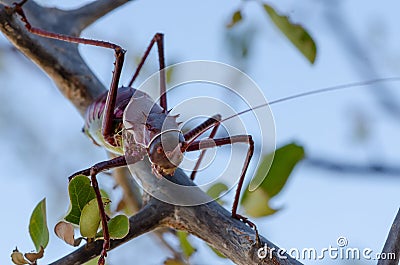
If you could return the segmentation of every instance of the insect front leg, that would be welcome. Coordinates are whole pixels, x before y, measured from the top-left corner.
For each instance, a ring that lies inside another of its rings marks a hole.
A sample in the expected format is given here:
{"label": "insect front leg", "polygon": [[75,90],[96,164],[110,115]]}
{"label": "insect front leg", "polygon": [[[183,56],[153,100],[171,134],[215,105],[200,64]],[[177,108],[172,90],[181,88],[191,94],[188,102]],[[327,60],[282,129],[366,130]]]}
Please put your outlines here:
{"label": "insect front leg", "polygon": [[112,145],[114,145],[113,128],[114,109],[115,107],[118,89],[118,85],[122,69],[124,58],[125,50],[123,50],[121,46],[109,42],[70,36],[47,31],[37,28],[33,27],[29,22],[22,8],[22,7],[26,2],[28,0],[24,0],[19,3],[14,3],[15,12],[21,16],[21,19],[25,24],[26,29],[33,34],[43,37],[52,39],[61,40],[67,42],[73,43],[90,45],[112,49],[114,50],[115,56],[115,60],[113,73],[111,85],[108,93],[104,112],[102,128],[102,132],[104,139]]}
{"label": "insect front leg", "polygon": [[208,139],[199,141],[195,141],[189,144],[189,145],[186,149],[187,152],[200,150],[210,148],[212,148],[216,146],[220,146],[237,143],[247,143],[249,146],[246,157],[239,180],[232,208],[232,217],[239,220],[248,225],[255,230],[256,236],[256,244],[259,245],[261,241],[260,240],[258,230],[255,224],[248,219],[248,218],[237,213],[238,203],[239,203],[240,195],[244,180],[245,176],[247,170],[254,151],[254,142],[252,139],[251,135],[238,135],[236,136],[228,137],[216,139]]}
{"label": "insect front leg", "polygon": [[[199,136],[205,132],[209,127],[210,126],[214,124],[214,126],[209,136],[209,138],[214,138],[220,125],[221,118],[221,114],[217,114],[208,119],[201,124],[196,127],[185,134],[184,135],[185,141],[188,141]],[[194,180],[197,173],[197,171],[201,163],[206,151],[206,149],[202,150],[200,155],[191,174],[190,179]]]}
{"label": "insect front leg", "polygon": [[101,195],[96,176],[100,172],[114,168],[125,166],[128,165],[126,161],[125,156],[120,156],[113,159],[101,162],[96,164],[89,168],[75,173],[69,177],[69,180],[78,175],[83,175],[90,176],[91,180],[92,186],[95,192],[100,214],[102,225],[104,241],[103,243],[103,247],[98,263],[99,265],[103,265],[105,262],[105,258],[107,255],[107,251],[110,247],[110,240],[107,222],[107,217],[105,211],[104,206]]}

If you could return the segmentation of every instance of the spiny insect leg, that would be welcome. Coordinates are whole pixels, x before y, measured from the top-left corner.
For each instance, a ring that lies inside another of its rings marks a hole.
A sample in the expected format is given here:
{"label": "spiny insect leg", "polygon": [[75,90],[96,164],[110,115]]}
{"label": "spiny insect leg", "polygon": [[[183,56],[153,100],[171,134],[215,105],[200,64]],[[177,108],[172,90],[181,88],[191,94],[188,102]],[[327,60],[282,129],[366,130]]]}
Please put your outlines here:
{"label": "spiny insect leg", "polygon": [[106,48],[113,49],[115,53],[115,60],[112,81],[107,97],[106,104],[104,112],[102,128],[102,133],[106,141],[113,145],[114,144],[113,131],[113,121],[114,111],[118,89],[118,85],[121,73],[124,60],[124,56],[125,52],[120,46],[113,43],[102,41],[71,36],[56,33],[47,31],[33,27],[29,22],[22,8],[22,7],[26,2],[25,0],[14,4],[15,12],[21,16],[21,20],[25,23],[25,26],[29,32],[42,37],[59,40],[72,43],[91,45]]}
{"label": "spiny insect leg", "polygon": [[103,171],[127,165],[126,160],[124,156],[120,156],[109,160],[100,162],[92,166],[92,167],[75,173],[69,177],[69,180],[78,175],[83,175],[90,176],[91,180],[92,186],[95,192],[100,214],[102,224],[103,234],[104,239],[103,246],[98,263],[100,265],[104,265],[105,261],[105,257],[107,256],[107,251],[110,247],[110,238],[107,223],[107,216],[105,212],[104,206],[101,195],[96,176],[99,173]]}
{"label": "spiny insect leg", "polygon": [[[208,119],[184,135],[185,140],[187,141],[195,137],[199,136],[205,132],[209,126],[214,124],[214,126],[209,136],[209,138],[214,138],[220,125],[221,115],[217,114]],[[191,180],[194,180],[198,169],[201,163],[206,151],[206,149],[202,150],[200,155],[190,176]]]}
{"label": "spiny insect leg", "polygon": [[166,77],[164,69],[165,67],[164,44],[164,35],[161,33],[156,33],[152,39],[143,56],[128,86],[132,86],[133,82],[135,81],[147,58],[151,50],[155,43],[157,43],[159,63],[160,77],[160,106],[164,109],[165,113],[167,111],[166,84]]}
{"label": "spiny insect leg", "polygon": [[235,195],[235,197],[232,208],[232,217],[239,220],[248,225],[255,230],[256,236],[256,243],[259,245],[261,241],[260,240],[258,230],[255,224],[249,220],[245,217],[237,213],[238,203],[239,203],[240,195],[244,180],[245,176],[247,170],[254,151],[254,142],[252,139],[251,135],[239,135],[235,136],[217,139],[212,139],[192,142],[187,148],[186,151],[194,151],[209,148],[216,146],[221,146],[236,143],[247,143],[249,146],[244,164],[239,180]]}

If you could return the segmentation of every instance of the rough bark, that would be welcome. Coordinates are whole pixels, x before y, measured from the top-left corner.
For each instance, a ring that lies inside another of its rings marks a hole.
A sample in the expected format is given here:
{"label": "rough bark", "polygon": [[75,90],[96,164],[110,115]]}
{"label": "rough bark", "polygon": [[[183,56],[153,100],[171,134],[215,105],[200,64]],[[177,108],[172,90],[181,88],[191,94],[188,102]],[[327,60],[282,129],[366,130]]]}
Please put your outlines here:
{"label": "rough bark", "polygon": [[394,254],[394,258],[390,259],[391,258],[381,259],[378,261],[378,265],[397,265],[399,264],[400,256],[400,208],[397,214],[389,232],[388,237],[381,253],[384,255],[390,255]]}

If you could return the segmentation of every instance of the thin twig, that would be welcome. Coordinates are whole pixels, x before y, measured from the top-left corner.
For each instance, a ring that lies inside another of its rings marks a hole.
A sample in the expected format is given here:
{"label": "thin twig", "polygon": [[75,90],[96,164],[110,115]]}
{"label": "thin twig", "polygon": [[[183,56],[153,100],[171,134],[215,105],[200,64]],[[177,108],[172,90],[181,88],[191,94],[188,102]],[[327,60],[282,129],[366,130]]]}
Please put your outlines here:
{"label": "thin twig", "polygon": [[389,165],[379,164],[365,164],[365,165],[353,163],[352,162],[336,161],[332,159],[321,158],[311,157],[307,157],[304,161],[305,164],[315,167],[333,171],[337,171],[345,173],[354,173],[363,174],[363,178],[367,174],[384,174],[389,177],[390,176],[397,178],[400,174],[400,167],[393,166]]}
{"label": "thin twig", "polygon": [[170,251],[173,256],[175,260],[178,260],[182,262],[185,262],[185,260],[183,256],[183,253],[176,250],[170,243],[165,240],[164,236],[166,233],[170,233],[174,231],[173,230],[168,228],[166,229],[159,229],[157,230],[152,233],[163,246]]}

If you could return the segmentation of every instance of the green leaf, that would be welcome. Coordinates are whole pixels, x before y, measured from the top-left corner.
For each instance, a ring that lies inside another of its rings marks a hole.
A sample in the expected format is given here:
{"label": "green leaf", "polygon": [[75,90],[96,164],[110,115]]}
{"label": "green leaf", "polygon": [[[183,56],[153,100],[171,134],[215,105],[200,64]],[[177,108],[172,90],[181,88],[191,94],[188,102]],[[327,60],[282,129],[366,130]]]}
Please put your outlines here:
{"label": "green leaf", "polygon": [[264,9],[274,23],[280,30],[295,46],[311,63],[314,63],[316,57],[317,49],[316,45],[314,41],[307,31],[300,25],[292,23],[287,16],[279,15],[272,7],[267,4],[263,4]]}
{"label": "green leaf", "polygon": [[[106,203],[104,207],[105,211],[107,215],[112,215],[111,208],[110,209],[111,204],[110,203]],[[106,198],[110,201],[109,199],[110,197],[106,190],[100,189],[100,193],[102,198]]]}
{"label": "green leaf", "polygon": [[254,217],[259,217],[266,216],[274,214],[277,210],[270,207],[269,204],[269,198],[267,193],[262,189],[256,189],[255,191],[251,192],[249,196],[244,200],[241,203],[247,214]]}
{"label": "green leaf", "polygon": [[[278,194],[284,186],[288,179],[295,166],[305,157],[304,147],[291,143],[280,148],[276,150],[273,162],[264,182],[262,184],[262,188],[268,195],[271,198]],[[265,174],[261,168],[259,168],[256,174]]]}
{"label": "green leaf", "polygon": [[83,265],[98,265],[98,263],[99,257],[95,257],[97,258],[94,258],[89,261],[84,263]]}
{"label": "green leaf", "polygon": [[80,175],[73,178],[70,182],[68,187],[71,205],[70,203],[70,210],[65,218],[65,220],[76,225],[79,225],[80,218],[81,216],[81,212],[85,205],[90,201],[96,197],[93,188],[90,183],[90,180],[86,176]]}
{"label": "green leaf", "polygon": [[[83,237],[91,238],[95,238],[98,228],[99,228],[101,219],[98,205],[97,200],[98,199],[94,198],[84,206],[81,212],[80,220],[79,224],[80,232]],[[102,198],[103,202],[103,203],[107,203],[110,201],[106,198]]]}
{"label": "green leaf", "polygon": [[[266,155],[262,157],[261,162],[258,166],[257,172],[251,180],[246,190],[251,192],[255,190],[260,187],[267,177],[267,175],[272,165],[274,159],[275,151],[271,153]],[[246,195],[246,191],[243,195],[244,196]]]}
{"label": "green leaf", "polygon": [[49,233],[47,225],[46,216],[46,202],[45,197],[43,200],[39,202],[33,211],[33,212],[30,219],[29,228],[29,232],[36,249],[36,251],[40,251],[42,246],[44,249],[47,245],[49,240]]}
{"label": "green leaf", "polygon": [[190,243],[187,238],[188,236],[188,234],[186,232],[182,231],[177,231],[177,235],[180,242],[180,245],[184,255],[185,255],[186,258],[189,258],[196,250]]}
{"label": "green leaf", "polygon": [[221,200],[219,200],[219,198],[221,195],[223,193],[228,190],[228,187],[224,184],[220,182],[213,185],[208,189],[206,193],[211,197],[216,200],[218,201],[218,203],[222,204]]}
{"label": "green leaf", "polygon": [[246,210],[246,213],[252,216],[257,217],[273,214],[276,210],[269,207],[269,200],[280,192],[284,186],[297,163],[303,159],[305,155],[303,147],[302,147],[293,143],[283,146],[275,151],[274,160],[268,172],[268,168],[263,167],[263,165],[271,160],[271,154],[266,155],[257,170],[255,178],[260,179],[264,179],[259,188],[254,191],[250,192],[249,187],[246,188],[242,198],[241,203]]}
{"label": "green leaf", "polygon": [[106,191],[102,189],[100,189],[100,191],[101,197],[108,198],[110,198],[107,192],[108,191]]}
{"label": "green leaf", "polygon": [[188,264],[183,261],[176,259],[172,258],[168,258],[164,261],[163,265],[186,265]]}
{"label": "green leaf", "polygon": [[237,24],[238,22],[242,20],[243,16],[242,18],[241,10],[239,10],[235,11],[232,15],[231,20],[226,26],[228,28],[230,28]]}
{"label": "green leaf", "polygon": [[118,215],[109,220],[108,224],[109,234],[111,239],[121,239],[125,237],[128,234],[129,230],[129,220],[127,216],[125,215]]}
{"label": "green leaf", "polygon": [[[260,179],[264,179],[260,186],[260,188],[266,192],[269,198],[273,197],[281,191],[287,180],[292,171],[297,164],[299,162],[303,159],[305,155],[303,147],[300,146],[293,143],[291,143],[277,149],[274,153],[274,158],[272,164],[270,168],[266,170],[263,166],[264,161],[269,161],[271,158],[271,154],[264,156],[260,165],[257,170],[255,178]],[[251,194],[247,190],[244,194],[243,199],[249,194]]]}

